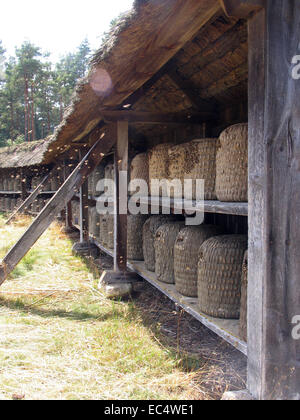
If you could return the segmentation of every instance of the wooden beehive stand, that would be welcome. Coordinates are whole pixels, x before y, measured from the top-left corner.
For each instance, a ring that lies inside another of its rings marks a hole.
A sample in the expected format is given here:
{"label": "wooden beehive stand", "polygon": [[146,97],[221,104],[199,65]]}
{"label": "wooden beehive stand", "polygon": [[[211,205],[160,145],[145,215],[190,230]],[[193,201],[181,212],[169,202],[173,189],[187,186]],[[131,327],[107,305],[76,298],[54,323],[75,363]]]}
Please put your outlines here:
{"label": "wooden beehive stand", "polygon": [[[249,216],[248,327],[248,345],[235,337],[230,331],[229,325],[203,316],[196,311],[194,300],[182,298],[170,285],[159,284],[150,272],[145,269],[142,262],[127,261],[127,215],[119,212],[120,206],[124,205],[120,195],[119,173],[128,169],[128,123],[159,124],[206,123],[206,135],[210,136],[209,132],[215,117],[216,108],[213,100],[203,101],[191,81],[185,80],[172,68],[171,51],[167,60],[153,60],[145,50],[145,62],[149,65],[154,61],[162,66],[149,81],[139,80],[142,87],[134,92],[120,107],[137,102],[165,73],[178,85],[198,111],[196,115],[172,114],[115,110],[103,112],[103,120],[113,129],[104,142],[99,141],[87,155],[33,223],[21,239],[4,259],[0,274],[0,284],[61,210],[72,198],[75,189],[81,188],[80,196],[81,208],[80,229],[82,243],[89,242],[87,208],[87,177],[101,160],[95,153],[107,154],[115,144],[115,178],[116,182],[115,203],[116,208],[114,253],[98,244],[100,249],[114,257],[115,267],[110,286],[117,285],[121,282],[132,284],[127,272],[128,268],[139,274],[215,332],[233,344],[248,356],[248,390],[256,399],[299,399],[300,379],[300,341],[293,340],[291,332],[292,317],[299,314],[299,277],[300,267],[299,248],[299,197],[300,183],[298,174],[300,141],[299,136],[299,112],[300,106],[299,81],[291,78],[291,60],[293,55],[299,53],[298,29],[300,18],[299,0],[218,0],[227,15],[248,20],[249,61],[248,65],[249,129],[249,203],[235,203],[205,202],[204,209],[206,213]],[[156,198],[156,204],[160,209],[163,205],[161,198]],[[172,199],[171,204],[175,210],[177,204],[176,199]],[[148,196],[140,200],[150,205]],[[250,398],[248,394],[242,393],[240,398]]]}

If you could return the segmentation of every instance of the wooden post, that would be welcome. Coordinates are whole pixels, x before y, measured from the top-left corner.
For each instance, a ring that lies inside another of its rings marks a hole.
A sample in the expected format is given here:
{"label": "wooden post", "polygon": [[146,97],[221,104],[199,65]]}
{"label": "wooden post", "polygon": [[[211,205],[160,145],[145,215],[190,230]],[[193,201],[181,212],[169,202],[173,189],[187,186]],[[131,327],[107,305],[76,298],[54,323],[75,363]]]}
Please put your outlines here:
{"label": "wooden post", "polygon": [[259,399],[300,399],[300,341],[293,338],[293,317],[300,314],[300,288],[299,284],[300,262],[300,115],[300,81],[292,77],[293,71],[292,61],[294,56],[299,54],[299,39],[300,9],[298,0],[266,0],[265,10],[261,11],[249,21],[249,276],[248,329],[248,388],[252,395]]}
{"label": "wooden post", "polygon": [[[67,204],[65,210],[65,232],[68,233],[72,232],[74,229],[72,219],[72,200],[70,200]],[[69,175],[68,171],[67,170],[67,163],[65,160],[64,165],[64,181],[66,181]]]}
{"label": "wooden post", "polygon": [[21,172],[21,197],[22,201],[25,201],[27,199],[28,193],[27,191],[28,187],[28,180],[29,182],[27,175],[27,171],[24,169],[22,169]]}
{"label": "wooden post", "polygon": [[114,258],[114,270],[117,272],[127,272],[127,214],[128,192],[128,121],[116,123],[117,139],[114,158],[115,162],[115,194],[114,201],[115,205],[114,242],[115,257]]}
{"label": "wooden post", "polygon": [[68,202],[66,208],[66,215],[65,226],[66,232],[71,231],[73,231],[72,215],[72,200]]}
{"label": "wooden post", "polygon": [[86,178],[84,183],[83,184],[80,189],[80,242],[88,242],[89,240],[89,218],[88,197],[88,178]]}

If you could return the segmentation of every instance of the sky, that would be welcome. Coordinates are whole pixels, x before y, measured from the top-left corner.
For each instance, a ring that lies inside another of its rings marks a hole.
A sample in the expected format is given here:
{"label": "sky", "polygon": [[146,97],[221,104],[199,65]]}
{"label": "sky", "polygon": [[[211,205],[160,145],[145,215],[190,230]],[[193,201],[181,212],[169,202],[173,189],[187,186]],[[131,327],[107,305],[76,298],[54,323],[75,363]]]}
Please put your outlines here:
{"label": "sky", "polygon": [[6,56],[10,55],[14,55],[15,46],[20,46],[25,40],[30,41],[41,48],[43,52],[50,52],[52,61],[57,61],[59,57],[69,52],[73,52],[85,38],[89,39],[92,49],[96,49],[100,46],[103,32],[108,31],[111,20],[123,12],[130,9],[134,0],[53,0],[49,1],[41,0],[2,0],[0,9],[1,13],[0,18],[0,39],[7,52]]}

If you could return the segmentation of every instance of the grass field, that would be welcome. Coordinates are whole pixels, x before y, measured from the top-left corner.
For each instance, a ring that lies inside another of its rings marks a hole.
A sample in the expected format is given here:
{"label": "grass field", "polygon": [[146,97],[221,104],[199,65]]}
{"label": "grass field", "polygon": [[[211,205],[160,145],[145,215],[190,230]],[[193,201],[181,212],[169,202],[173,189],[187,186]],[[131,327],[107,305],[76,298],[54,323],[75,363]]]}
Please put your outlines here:
{"label": "grass field", "polygon": [[[81,259],[72,256],[71,250],[72,242],[62,233],[59,224],[53,224],[14,271],[7,282],[0,288],[0,399],[165,399],[210,398],[195,381],[195,376],[199,374],[202,361],[177,351],[161,343],[159,330],[148,326],[140,310],[133,301],[117,302],[108,300],[96,289],[96,280]],[[0,215],[0,259],[31,222],[29,218],[21,218],[14,224],[8,227],[4,225],[4,218]]]}

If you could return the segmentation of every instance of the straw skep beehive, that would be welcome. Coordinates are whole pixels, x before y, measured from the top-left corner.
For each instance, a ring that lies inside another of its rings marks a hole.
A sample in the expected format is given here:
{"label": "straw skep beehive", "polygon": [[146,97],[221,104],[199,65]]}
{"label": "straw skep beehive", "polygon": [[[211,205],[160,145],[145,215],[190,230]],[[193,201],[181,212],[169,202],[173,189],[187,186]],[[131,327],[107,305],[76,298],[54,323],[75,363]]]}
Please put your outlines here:
{"label": "straw skep beehive", "polygon": [[161,215],[151,216],[143,225],[143,252],[146,269],[153,272],[155,271],[155,245],[154,247],[155,239],[155,235],[157,230],[161,225],[166,224],[175,220],[173,216]]}
{"label": "straw skep beehive", "polygon": [[155,273],[158,280],[170,284],[175,284],[174,275],[174,247],[178,233],[185,227],[184,222],[173,222],[175,223],[170,223],[160,226],[156,232],[155,237]]}
{"label": "straw skep beehive", "polygon": [[[145,181],[149,188],[149,161],[148,154],[146,153],[142,153],[137,155],[133,158],[133,159],[131,163],[130,170],[130,181],[132,181],[140,179]],[[132,191],[131,194],[132,194],[136,191]]]}
{"label": "straw skep beehive", "polygon": [[127,255],[129,259],[133,260],[142,261],[144,257],[143,256],[143,226],[148,216],[139,214],[137,215],[128,215],[127,222]]}
{"label": "straw skep beehive", "polygon": [[242,274],[241,295],[241,299],[240,320],[240,327],[239,331],[241,339],[242,339],[247,342],[247,310],[248,304],[247,306],[248,286],[248,252],[246,252],[244,258],[242,270]]}
{"label": "straw skep beehive", "polygon": [[104,214],[100,214],[99,219],[100,224],[99,241],[101,245],[106,246],[108,245],[108,214],[102,215]]}
{"label": "straw skep beehive", "polygon": [[227,319],[239,319],[240,314],[241,292],[241,279],[244,254],[247,248],[247,237],[244,235],[226,235],[224,236],[219,236],[208,239],[200,248],[199,252],[198,273],[198,295],[199,307],[201,311],[210,316]]}
{"label": "straw skep beehive", "polygon": [[216,199],[215,191],[216,163],[217,139],[213,138],[206,138],[202,139],[197,139],[190,142],[175,146],[169,149],[169,180],[179,179],[182,184],[182,193],[173,194],[171,191],[171,197],[180,198],[183,196],[184,190],[184,180],[187,179],[193,180],[192,189],[188,198],[196,199],[196,180],[205,180],[204,189],[204,200],[212,200]]}
{"label": "straw skep beehive", "polygon": [[192,297],[197,297],[198,293],[197,282],[198,278],[197,273],[198,269],[199,247],[209,238],[220,234],[224,232],[219,227],[212,225],[202,225],[200,226],[192,226],[186,227],[180,231],[177,237],[174,249],[174,273],[176,289],[178,292],[185,296]]}
{"label": "straw skep beehive", "polygon": [[99,215],[97,211],[96,207],[89,207],[89,232],[92,237],[97,238],[99,235]]}
{"label": "straw skep beehive", "polygon": [[216,193],[218,200],[226,202],[244,202],[248,201],[248,124],[237,124],[226,129],[220,136],[220,147],[217,153],[216,176]]}
{"label": "straw skep beehive", "polygon": [[107,245],[109,249],[114,249],[114,216],[113,214],[109,214],[108,216],[107,214]]}
{"label": "straw skep beehive", "polygon": [[[167,181],[169,177],[169,156],[168,154],[169,148],[173,146],[172,144],[168,143],[163,143],[165,144],[160,144],[156,146],[149,151],[149,173],[150,191],[152,195],[158,195],[152,186],[152,180],[158,180],[163,181],[163,180]],[[163,195],[162,194],[161,188],[159,195]]]}
{"label": "straw skep beehive", "polygon": [[72,218],[72,223],[75,225],[79,225],[80,220],[79,219],[80,214],[79,203],[80,202],[72,200],[71,202]]}
{"label": "straw skep beehive", "polygon": [[88,180],[88,184],[89,194],[95,197],[100,195],[102,193],[97,189],[97,185],[100,180],[104,178],[105,174],[105,169],[103,165],[98,165],[96,168],[89,177]]}
{"label": "straw skep beehive", "polygon": [[[187,150],[187,155],[184,176],[185,179],[191,179],[194,181],[203,179],[205,181],[204,188],[204,200],[215,200],[216,198],[215,190],[216,174],[216,163],[217,143],[217,139],[213,138],[202,138],[204,139],[195,140],[189,143],[189,146]],[[196,200],[196,183],[193,182],[192,198]]]}

